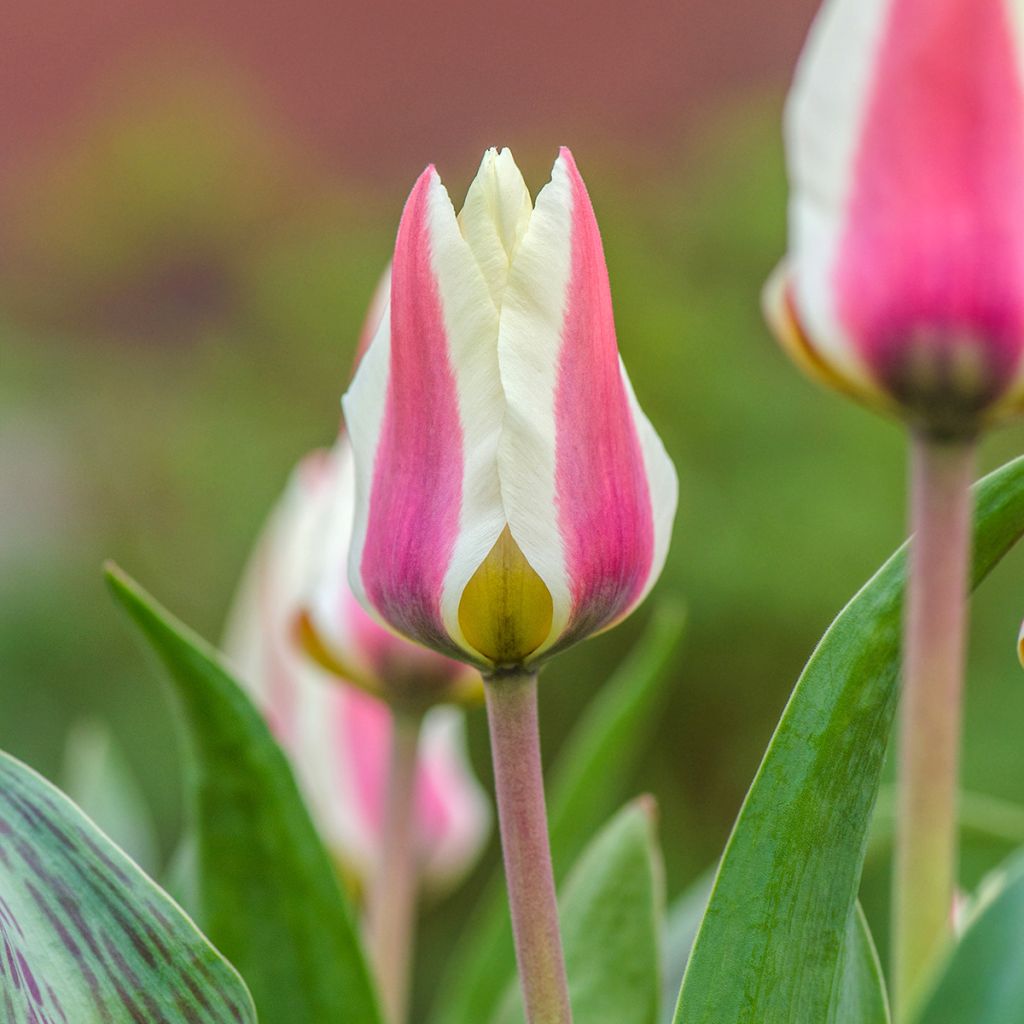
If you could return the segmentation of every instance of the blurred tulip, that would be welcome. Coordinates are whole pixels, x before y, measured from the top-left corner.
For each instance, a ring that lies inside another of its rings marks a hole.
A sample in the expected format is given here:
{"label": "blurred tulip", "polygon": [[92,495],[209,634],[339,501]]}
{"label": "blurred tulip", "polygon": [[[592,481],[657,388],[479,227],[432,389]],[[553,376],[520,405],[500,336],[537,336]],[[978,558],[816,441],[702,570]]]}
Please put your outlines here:
{"label": "blurred tulip", "polygon": [[769,318],[792,357],[813,376],[937,436],[964,436],[1022,409],[1024,402],[1024,99],[1021,78],[1024,17],[1014,0],[828,0],[814,26],[788,103],[785,121],[791,185],[789,258],[765,291]]}
{"label": "blurred tulip", "polygon": [[664,448],[637,403],[617,351],[608,278],[598,228],[586,190],[569,150],[563,149],[535,206],[509,150],[487,152],[458,218],[433,166],[424,171],[409,197],[398,231],[388,309],[344,403],[356,459],[357,505],[350,565],[351,585],[367,609],[407,637],[484,669],[531,664],[622,619],[640,602],[661,573],[676,507],[677,479]]}
{"label": "blurred tulip", "polygon": [[[291,758],[324,840],[346,866],[365,879],[370,876],[380,857],[393,715],[382,701],[339,682],[309,660],[295,643],[295,618],[312,574],[330,547],[345,548],[345,538],[339,534],[339,520],[352,500],[351,454],[343,437],[332,451],[312,452],[296,469],[283,498],[271,516],[250,563],[230,618],[224,649]],[[426,714],[421,739],[415,794],[420,872],[425,885],[445,886],[469,868],[488,832],[489,814],[486,800],[470,769],[466,755],[462,714],[453,708],[437,708]],[[389,688],[386,679],[429,679],[428,688],[439,689],[467,676],[465,668],[395,637],[373,622],[353,599],[335,607],[346,668],[360,685],[379,693]]]}

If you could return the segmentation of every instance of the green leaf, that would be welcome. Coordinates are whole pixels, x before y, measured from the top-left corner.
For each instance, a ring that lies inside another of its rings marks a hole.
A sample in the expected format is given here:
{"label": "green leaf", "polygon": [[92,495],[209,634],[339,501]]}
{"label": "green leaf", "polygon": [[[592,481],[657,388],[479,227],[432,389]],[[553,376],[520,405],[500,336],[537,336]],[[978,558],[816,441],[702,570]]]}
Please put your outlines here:
{"label": "green leaf", "polygon": [[61,792],[20,762],[0,752],[0,1013],[5,1024],[255,1024],[256,1016],[250,996],[237,972],[209,943],[185,914]]}
{"label": "green leaf", "polygon": [[156,874],[159,865],[158,844],[155,825],[148,805],[124,753],[115,740],[109,727],[98,721],[90,719],[78,722],[71,730],[66,743],[62,779],[64,791],[91,819],[141,867],[150,874]]}
{"label": "green leaf", "polygon": [[[660,991],[661,940],[663,925],[663,899],[662,870],[654,830],[654,806],[651,798],[640,798],[627,805],[596,837],[569,874],[559,904],[573,1017],[582,1024],[653,1024],[657,1019]],[[519,986],[515,977],[505,985],[506,996],[492,1024],[522,1024],[524,1017]]]}
{"label": "green leaf", "polygon": [[[858,903],[856,914],[850,920],[844,949],[843,972],[843,985],[837,989],[837,997],[841,1000],[840,1011],[836,1019],[864,1024],[889,1024],[890,1016],[881,967],[867,923]],[[694,881],[669,909],[665,942],[667,971],[663,982],[660,1020],[667,1024],[674,1020],[677,997],[689,958],[712,888],[715,872],[709,871]]]}
{"label": "green leaf", "polygon": [[173,618],[124,575],[111,568],[107,577],[113,592],[166,666],[182,709],[190,748],[201,920],[210,936],[249,980],[262,1024],[380,1024],[379,1010],[351,912],[328,857],[300,797],[288,763],[248,698],[219,663],[213,650]]}
{"label": "green leaf", "polygon": [[[835,989],[843,973],[844,939],[853,913],[869,826],[896,704],[905,549],[897,553],[846,607],[825,635],[800,678],[750,790],[726,850],[683,985],[676,1021],[680,1024],[789,1024],[793,1021],[836,1021]],[[1017,459],[977,485],[973,578],[979,583],[1024,532],[1024,459]]]}
{"label": "green leaf", "polygon": [[[623,798],[624,781],[643,748],[669,689],[671,671],[684,633],[685,611],[678,603],[660,603],[635,647],[588,707],[565,744],[550,777],[554,780],[549,789],[549,821],[555,870],[559,878]],[[475,1024],[490,1017],[498,1005],[515,958],[503,880],[499,872],[481,898],[478,909],[457,946],[439,989],[431,1018],[432,1024]]]}
{"label": "green leaf", "polygon": [[982,886],[980,900],[960,941],[952,950],[931,994],[923,1001],[923,1009],[915,1016],[916,1024],[1024,1024],[1024,854],[1017,854],[998,876]]}

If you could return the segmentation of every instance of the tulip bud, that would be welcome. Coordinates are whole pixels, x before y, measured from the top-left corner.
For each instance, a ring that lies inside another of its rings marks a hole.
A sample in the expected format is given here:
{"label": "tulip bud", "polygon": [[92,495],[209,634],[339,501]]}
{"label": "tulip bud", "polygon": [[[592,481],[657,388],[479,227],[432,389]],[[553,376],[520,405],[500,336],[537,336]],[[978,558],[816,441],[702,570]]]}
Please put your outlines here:
{"label": "tulip bud", "polygon": [[395,247],[389,307],[343,404],[356,458],[357,508],[349,566],[352,588],[369,612],[405,636],[486,670],[531,664],[622,619],[643,599],[663,567],[676,506],[677,478],[664,448],[636,401],[617,352],[607,271],[594,212],[570,152],[563,149],[535,206],[509,151],[488,150],[458,218],[433,166],[418,179],[404,210]]}
{"label": "tulip bud", "polygon": [[[295,633],[296,616],[325,552],[340,549],[338,566],[344,568],[347,539],[339,534],[338,510],[351,503],[351,454],[343,437],[334,450],[313,452],[296,468],[282,501],[273,512],[251,560],[230,617],[225,643],[226,653],[289,756],[326,844],[346,867],[365,879],[380,858],[392,714],[381,700],[333,678],[300,650]],[[442,886],[464,873],[478,854],[488,829],[489,815],[486,799],[467,762],[462,714],[454,708],[435,708],[426,714],[421,740],[417,784],[418,856],[425,885]],[[446,692],[468,673],[465,668],[389,633],[372,621],[350,595],[348,601],[336,608],[335,667],[352,675],[366,691],[390,694],[388,678],[419,680],[430,693]]]}
{"label": "tulip bud", "polygon": [[787,350],[813,376],[938,437],[969,436],[984,426],[1017,412],[1024,402],[1024,100],[1021,79],[1021,6],[1010,0],[827,0],[813,28],[787,106],[785,124],[791,187],[788,260],[765,289],[768,316]]}

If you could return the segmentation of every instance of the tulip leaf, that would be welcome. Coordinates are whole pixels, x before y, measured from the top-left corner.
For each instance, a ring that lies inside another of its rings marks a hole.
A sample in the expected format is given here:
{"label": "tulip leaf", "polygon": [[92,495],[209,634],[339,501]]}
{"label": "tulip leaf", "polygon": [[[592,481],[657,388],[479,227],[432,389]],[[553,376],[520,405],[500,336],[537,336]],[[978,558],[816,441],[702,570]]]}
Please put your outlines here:
{"label": "tulip leaf", "polygon": [[[854,909],[869,827],[897,700],[901,611],[906,549],[901,549],[852,600],[826,633],[801,676],[746,799],[725,852],[685,978],[676,1017],[676,1024],[788,1024],[794,1020],[853,1023],[853,1017],[839,1015],[837,993],[843,974],[844,941]],[[1024,533],[1024,459],[1016,459],[976,485],[973,580],[976,585]]]}
{"label": "tulip leaf", "polygon": [[[857,913],[850,919],[845,950],[844,968],[844,986],[840,989],[841,1011],[836,1020],[876,1024],[889,1024],[890,1019],[883,975],[866,920],[858,904]],[[662,1004],[659,1019],[666,1024],[671,1024],[675,1014],[677,996],[685,971],[710,895],[715,872],[707,872],[696,879],[668,910],[665,935],[666,971],[662,986]]]}
{"label": "tulip leaf", "polygon": [[933,990],[923,1001],[921,1010],[913,1018],[919,1024],[1024,1024],[1024,855],[1016,854],[1007,867],[981,886],[979,903],[972,913],[968,926],[939,974]]}
{"label": "tulip leaf", "polygon": [[[663,922],[662,868],[654,832],[654,807],[651,798],[640,798],[630,803],[611,820],[587,848],[566,879],[560,899],[560,915],[574,1020],[589,1024],[656,1024],[660,992],[660,969]],[[514,978],[505,985],[506,995],[492,1024],[523,1024],[524,1016],[518,982]]]}
{"label": "tulip leaf", "polygon": [[[555,780],[549,788],[549,819],[556,874],[560,876],[624,797],[623,785],[631,766],[642,752],[673,677],[672,668],[684,634],[685,610],[676,602],[660,603],[637,644],[588,707],[563,747],[550,776]],[[434,1024],[475,1024],[492,1016],[505,989],[506,980],[515,960],[503,879],[499,873],[481,899],[476,914],[464,932],[439,989],[431,1019]]]}
{"label": "tulip leaf", "polygon": [[257,710],[221,664],[211,648],[174,619],[122,573],[113,568],[107,572],[111,589],[166,667],[182,710],[191,758],[198,902],[203,927],[249,981],[262,1024],[380,1024],[378,1005],[351,912],[332,865],[299,794],[290,767]]}
{"label": "tulip leaf", "polygon": [[256,1016],[251,997],[238,973],[210,944],[178,906],[119,849],[59,790],[12,757],[0,753],[0,1015],[5,1024],[255,1024]]}

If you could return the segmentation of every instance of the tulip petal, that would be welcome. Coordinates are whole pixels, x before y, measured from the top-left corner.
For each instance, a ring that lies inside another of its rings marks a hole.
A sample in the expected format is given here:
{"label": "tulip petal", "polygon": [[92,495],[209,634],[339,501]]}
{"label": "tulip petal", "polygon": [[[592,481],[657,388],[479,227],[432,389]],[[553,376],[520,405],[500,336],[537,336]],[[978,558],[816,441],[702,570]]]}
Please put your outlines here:
{"label": "tulip petal", "polygon": [[502,307],[498,349],[507,412],[498,457],[504,507],[513,538],[549,590],[554,607],[551,631],[538,654],[613,624],[638,603],[661,569],[675,507],[675,474],[660,442],[637,406],[618,357],[608,278],[600,236],[587,192],[569,150],[562,149],[548,185],[540,192],[528,228],[515,254]]}
{"label": "tulip petal", "polygon": [[478,172],[471,184],[458,219],[459,226],[488,284],[495,306],[500,307],[513,256],[529,222],[532,211],[531,197],[521,173],[508,148],[499,152],[492,148],[486,152]]}
{"label": "tulip petal", "polygon": [[[297,745],[293,750],[305,793],[328,848],[338,852],[359,877],[371,877],[380,856],[392,717],[386,706],[371,696],[321,677],[303,682]],[[430,711],[424,720],[417,773],[417,838],[423,878],[432,887],[443,888],[462,873],[478,853],[489,827],[490,812],[485,795],[470,771],[465,741],[464,716],[455,709],[442,707]]]}
{"label": "tulip petal", "polygon": [[787,105],[785,123],[791,182],[790,225],[794,302],[807,335],[817,340],[821,360],[841,379],[855,381],[871,380],[852,339],[839,317],[833,278],[854,177],[856,151],[872,76],[874,56],[882,36],[890,0],[858,0],[843,3],[832,0],[824,5],[814,24]]}
{"label": "tulip petal", "polygon": [[[301,654],[292,631],[294,620],[311,584],[315,582],[315,600],[305,611],[315,626],[315,638],[327,645],[335,670],[378,694],[389,686],[423,689],[425,697],[451,683],[453,693],[476,672],[397,637],[374,622],[357,603],[345,581],[347,534],[352,518],[352,456],[344,436],[330,451],[316,451],[302,460],[264,530],[235,600],[223,646],[240,679],[261,709],[290,758],[328,847],[364,879],[378,861],[391,727],[391,712],[381,701],[336,679]],[[420,747],[417,790],[418,839],[425,881],[432,886],[446,885],[469,866],[487,833],[490,809],[468,763],[461,713],[448,707],[425,718]]]}
{"label": "tulip petal", "polygon": [[796,82],[787,117],[794,191],[791,222],[795,298],[803,324],[841,377],[867,372],[903,402],[919,407],[929,420],[942,409],[953,427],[959,416],[968,424],[1008,388],[1019,369],[1024,330],[1024,107],[1019,50],[1022,24],[1020,5],[1002,0],[973,4],[955,0],[832,0],[818,19]]}
{"label": "tulip petal", "polygon": [[458,601],[465,584],[493,546],[505,525],[495,458],[504,405],[496,360],[497,310],[472,250],[461,234],[449,197],[434,169],[429,167],[414,187],[402,216],[393,261],[390,307],[343,403],[356,457],[357,488],[370,497],[358,505],[350,564],[351,583],[364,604],[402,633],[443,652],[464,656],[467,649],[458,621]]}

